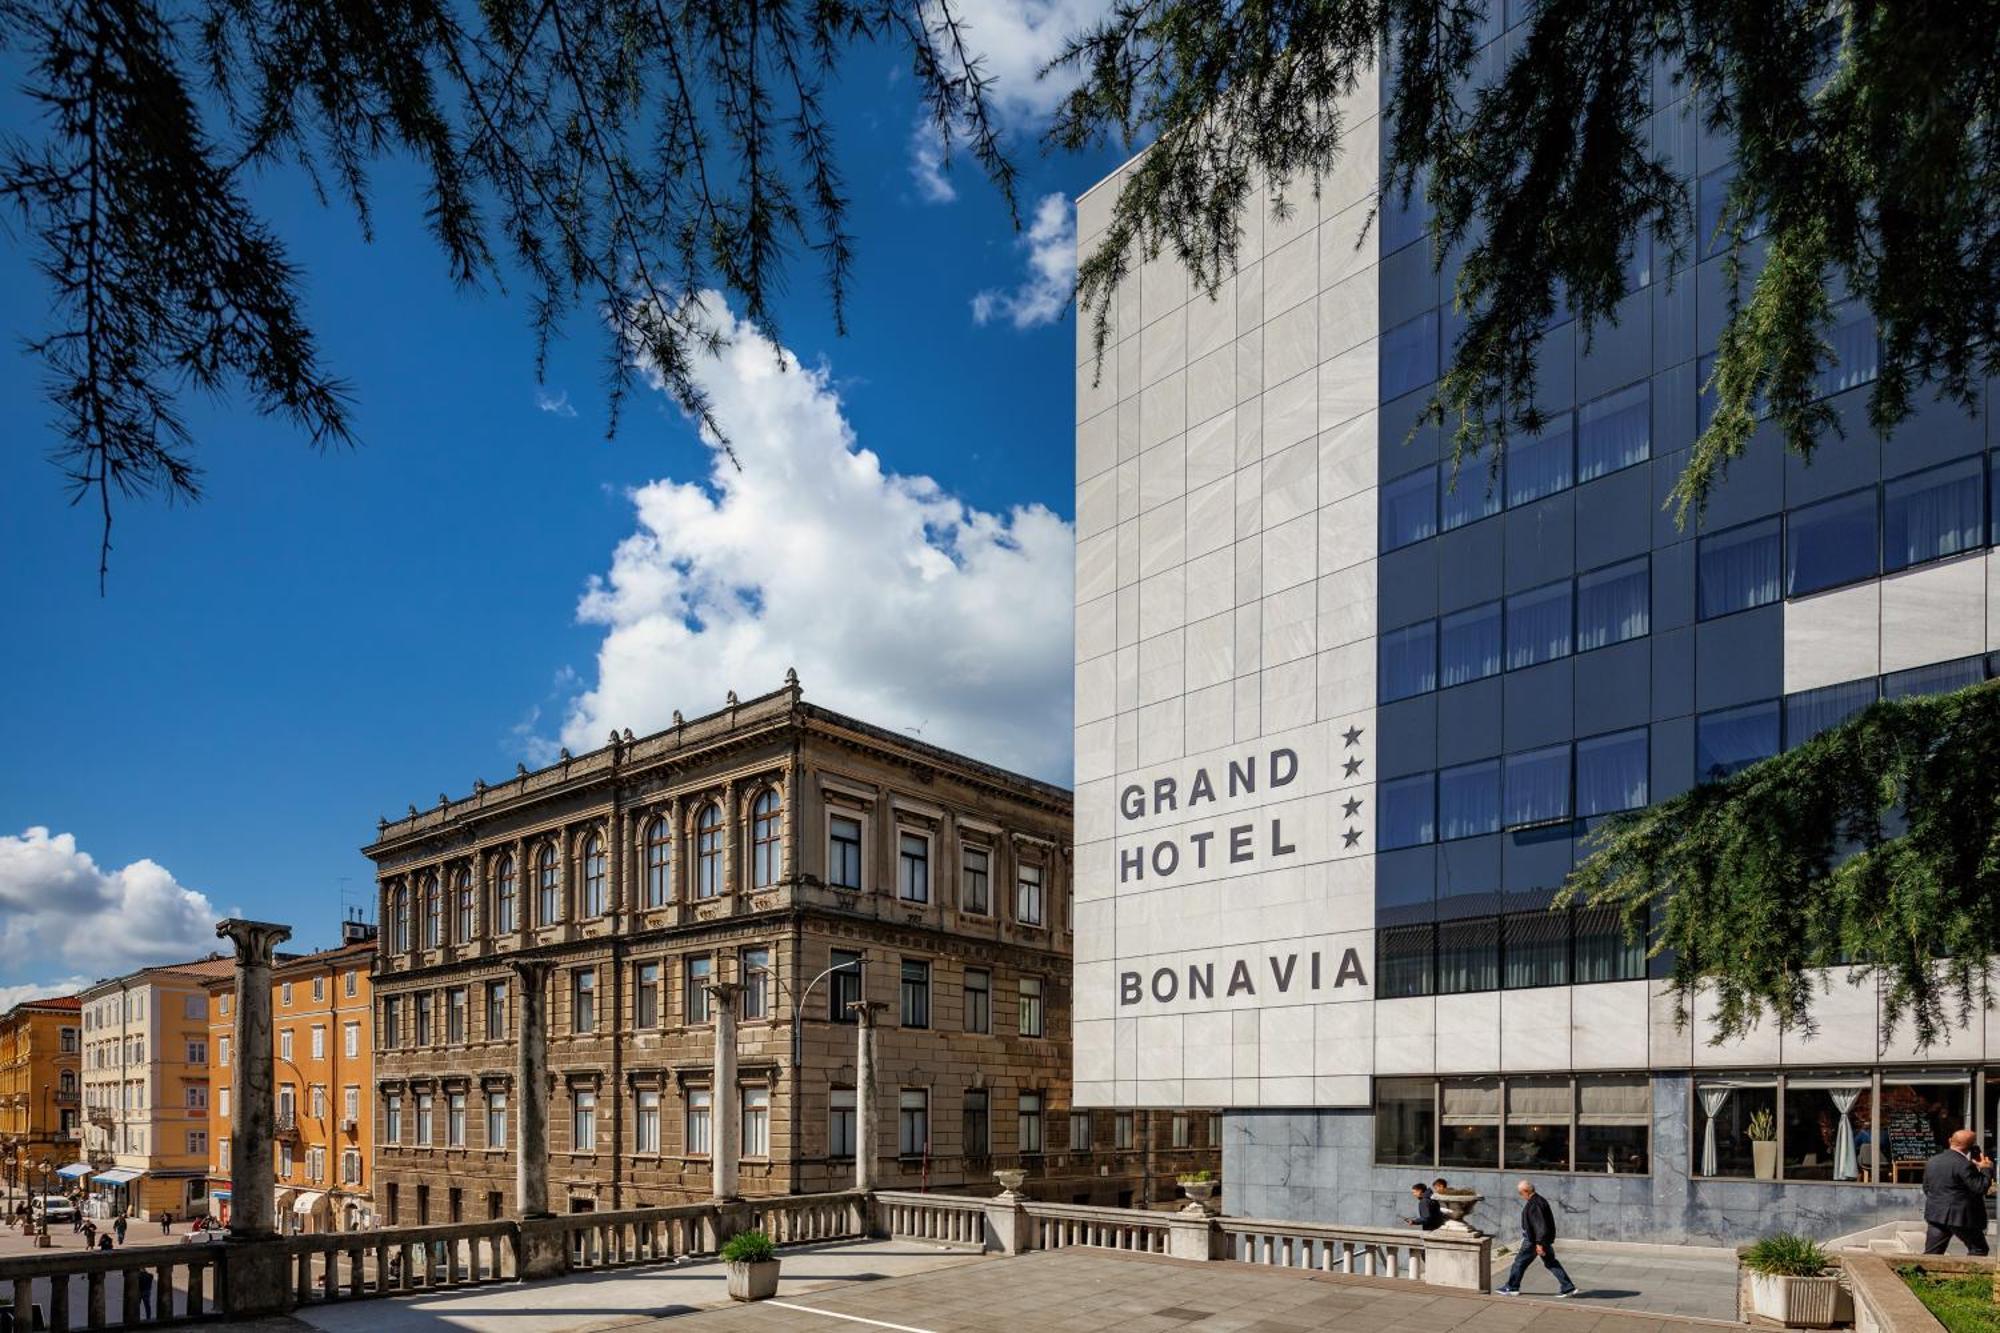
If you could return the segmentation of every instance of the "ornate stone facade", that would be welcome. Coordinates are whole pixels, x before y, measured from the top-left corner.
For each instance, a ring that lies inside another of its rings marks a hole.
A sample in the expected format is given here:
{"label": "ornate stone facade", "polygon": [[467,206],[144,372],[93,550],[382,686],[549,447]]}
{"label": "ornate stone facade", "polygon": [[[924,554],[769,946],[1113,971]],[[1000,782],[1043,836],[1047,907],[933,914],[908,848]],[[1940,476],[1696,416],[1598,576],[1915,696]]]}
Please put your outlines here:
{"label": "ornate stone facade", "polygon": [[[736,1192],[753,1196],[845,1188],[855,1179],[856,1000],[877,1002],[873,1174],[879,1186],[990,1187],[992,1170],[1024,1166],[1034,1196],[1113,1203],[1173,1197],[1176,1173],[1219,1164],[1209,1115],[1107,1111],[1072,1119],[1070,1089],[1070,793],[809,704],[791,676],[783,689],[636,740],[627,732],[604,747],[384,825],[366,852],[378,865],[381,928],[376,969],[377,1213],[386,1224],[469,1219],[514,1212],[518,995],[522,963],[547,963],[550,1209],[614,1208],[706,1198],[716,1189],[711,1150],[738,1141]],[[735,1005],[735,1089],[716,1087],[715,1003]]]}

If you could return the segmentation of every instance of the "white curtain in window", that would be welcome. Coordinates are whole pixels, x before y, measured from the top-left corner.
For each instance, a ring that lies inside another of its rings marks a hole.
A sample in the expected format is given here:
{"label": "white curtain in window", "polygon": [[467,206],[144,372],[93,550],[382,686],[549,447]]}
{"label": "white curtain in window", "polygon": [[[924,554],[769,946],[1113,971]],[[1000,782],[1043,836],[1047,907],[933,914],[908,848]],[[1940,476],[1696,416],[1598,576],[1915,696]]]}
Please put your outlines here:
{"label": "white curtain in window", "polygon": [[1698,556],[1699,609],[1703,618],[1774,602],[1779,596],[1781,568],[1779,530],[1774,520],[1702,540]]}
{"label": "white curtain in window", "polygon": [[1582,652],[1644,635],[1649,630],[1650,576],[1646,561],[1640,561],[1581,577],[1578,582],[1577,605],[1577,651]]}
{"label": "white curtain in window", "polygon": [[1579,741],[1576,747],[1577,812],[1583,817],[1641,807],[1647,803],[1649,760],[1647,732],[1641,730]]}
{"label": "white curtain in window", "polygon": [[1706,1118],[1701,1159],[1701,1175],[1714,1176],[1718,1171],[1715,1120],[1728,1102],[1732,1090],[1726,1087],[1703,1087],[1697,1093]]}
{"label": "white curtain in window", "polygon": [[1566,817],[1569,813],[1570,749],[1564,745],[1525,754],[1508,756],[1506,760],[1505,822],[1510,827],[1537,823]]}
{"label": "white curtain in window", "polygon": [[1649,458],[1650,428],[1650,399],[1648,382],[1644,381],[1583,406],[1579,413],[1578,475],[1581,482]]}
{"label": "white curtain in window", "polygon": [[1839,1116],[1835,1149],[1833,1179],[1838,1180],[1855,1180],[1859,1177],[1855,1135],[1850,1113],[1865,1089],[1860,1087],[1828,1089],[1828,1094]]}
{"label": "white curtain in window", "polygon": [[1448,687],[1496,674],[1501,670],[1502,639],[1500,606],[1496,603],[1442,618],[1441,625],[1442,686]]}
{"label": "white curtain in window", "polygon": [[1511,670],[1569,655],[1571,640],[1571,587],[1565,582],[1519,594],[1508,599],[1506,607],[1507,661]]}
{"label": "white curtain in window", "polygon": [[1884,567],[1891,570],[1951,555],[1978,545],[1982,539],[1983,487],[1979,460],[1973,459],[1888,485],[1885,492]]}

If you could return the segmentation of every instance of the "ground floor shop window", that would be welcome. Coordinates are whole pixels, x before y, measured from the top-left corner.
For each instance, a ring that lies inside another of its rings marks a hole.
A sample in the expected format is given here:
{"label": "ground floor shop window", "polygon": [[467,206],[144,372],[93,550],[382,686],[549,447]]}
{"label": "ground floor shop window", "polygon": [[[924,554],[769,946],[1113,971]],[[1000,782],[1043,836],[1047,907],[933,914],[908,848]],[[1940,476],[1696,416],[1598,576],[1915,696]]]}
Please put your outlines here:
{"label": "ground floor shop window", "polygon": [[1379,1164],[1447,1168],[1643,1174],[1650,1170],[1651,1080],[1643,1074],[1378,1079],[1375,1084],[1375,1159]]}
{"label": "ground floor shop window", "polygon": [[1953,1130],[1972,1126],[1974,1075],[1964,1070],[1903,1071],[1862,1069],[1730,1074],[1697,1078],[1694,1088],[1694,1173],[1705,1177],[1862,1183],[1914,1184],[1921,1180],[1925,1160],[1945,1147]]}

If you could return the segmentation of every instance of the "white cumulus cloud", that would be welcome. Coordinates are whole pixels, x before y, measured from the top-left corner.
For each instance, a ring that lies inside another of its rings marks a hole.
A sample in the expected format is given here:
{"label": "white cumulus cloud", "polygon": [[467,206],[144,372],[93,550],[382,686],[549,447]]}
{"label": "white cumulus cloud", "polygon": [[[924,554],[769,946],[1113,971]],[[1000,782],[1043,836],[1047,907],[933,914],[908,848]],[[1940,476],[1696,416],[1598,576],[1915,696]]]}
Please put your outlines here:
{"label": "white cumulus cloud", "polygon": [[658,480],[631,491],[637,525],[580,600],[579,620],[603,628],[595,683],[570,700],[561,735],[573,749],[595,748],[614,727],[644,733],[667,725],[676,708],[692,715],[719,707],[730,688],[747,697],[779,687],[787,667],[797,667],[809,699],[982,759],[1067,782],[1071,745],[1072,529],[1041,504],[999,514],[971,507],[927,477],[894,473],[855,437],[827,367],[804,366],[709,294],[704,313],[730,341],[717,355],[700,361],[697,377],[742,466],[731,465],[713,438],[705,481]]}
{"label": "white cumulus cloud", "polygon": [[1003,319],[1019,330],[1051,324],[1061,317],[1072,296],[1076,271],[1074,207],[1064,194],[1056,193],[1044,196],[1037,204],[1029,230],[1015,242],[1024,255],[1025,271],[1021,281],[1011,290],[988,289],[975,295],[971,302],[974,322],[982,325]]}
{"label": "white cumulus cloud", "polygon": [[166,868],[146,858],[116,870],[105,869],[79,847],[74,835],[35,826],[18,835],[0,836],[0,975],[9,978],[8,994],[23,988],[12,979],[38,976],[62,979],[25,987],[33,993],[59,993],[79,981],[114,975],[142,966],[199,957],[220,947],[213,928],[220,915],[202,893],[182,886]]}
{"label": "white cumulus cloud", "polygon": [[943,141],[936,127],[927,120],[921,119],[912,128],[909,169],[919,196],[925,203],[940,204],[953,202],[957,197],[956,189],[948,175]]}

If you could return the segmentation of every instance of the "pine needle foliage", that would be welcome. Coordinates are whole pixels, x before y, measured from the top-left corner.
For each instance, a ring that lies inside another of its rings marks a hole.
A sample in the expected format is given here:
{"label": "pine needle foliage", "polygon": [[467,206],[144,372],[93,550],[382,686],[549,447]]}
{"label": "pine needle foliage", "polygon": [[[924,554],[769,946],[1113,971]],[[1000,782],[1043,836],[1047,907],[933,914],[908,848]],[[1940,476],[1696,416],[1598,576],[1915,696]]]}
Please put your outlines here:
{"label": "pine needle foliage", "polygon": [[[1078,294],[1102,357],[1116,289],[1140,262],[1170,253],[1211,296],[1238,264],[1244,208],[1309,209],[1351,144],[1350,123],[1375,112],[1374,98],[1353,96],[1370,69],[1384,69],[1381,204],[1428,196],[1433,260],[1446,272],[1463,328],[1423,418],[1448,430],[1457,467],[1479,457],[1496,469],[1507,438],[1541,430],[1537,368],[1544,335],[1566,309],[1576,317],[1580,347],[1619,315],[1636,246],[1650,245],[1653,269],[1683,283],[1694,256],[1718,245],[1729,255],[1730,309],[1709,382],[1715,410],[1688,458],[1671,503],[1682,521],[1698,514],[1715,483],[1768,423],[1803,457],[1840,428],[1819,387],[1832,358],[1833,291],[1864,300],[1880,326],[1881,370],[1869,394],[1870,428],[1883,433],[1908,417],[1923,385],[1970,409],[2000,362],[2000,2],[1983,0],[1538,0],[1526,25],[1495,46],[1497,0],[1115,0],[1107,17],[1074,39],[1058,60],[1083,75],[1051,134],[1063,148],[1158,138],[1119,184],[1107,227],[1080,267]],[[1736,146],[1737,165],[1713,236],[1698,235],[1688,157],[1667,151],[1698,136]],[[1692,121],[1661,108],[1685,93]]]}
{"label": "pine needle foliage", "polygon": [[376,0],[0,0],[0,48],[21,52],[41,133],[0,141],[0,205],[33,245],[52,297],[52,327],[30,344],[44,364],[63,435],[54,455],[76,498],[102,508],[101,580],[108,565],[113,497],[153,493],[191,501],[201,492],[196,440],[178,406],[185,393],[245,392],[262,413],[292,420],[316,446],[353,442],[351,387],[326,367],[304,306],[300,269],[249,197],[250,180],[277,167],[297,167],[321,201],[341,200],[367,235],[375,220],[371,173],[391,155],[417,163],[424,181],[424,219],[454,280],[463,287],[526,286],[539,374],[550,342],[574,313],[602,323],[611,420],[643,363],[687,412],[716,429],[692,366],[716,339],[693,297],[717,286],[769,331],[789,261],[804,254],[817,268],[839,325],[856,250],[825,89],[856,47],[889,46],[908,56],[921,100],[946,145],[967,148],[1013,209],[1015,175],[989,107],[990,84],[952,0]]}
{"label": "pine needle foliage", "polygon": [[1558,900],[1619,908],[1630,939],[1647,941],[1651,957],[1670,959],[1676,1021],[1687,1024],[1699,992],[1716,1044],[1742,1035],[1768,1017],[1798,1034],[1814,1033],[1813,1001],[1831,983],[1880,988],[1884,1045],[1904,1022],[1920,1049],[1934,1045],[1994,998],[1986,961],[2000,952],[2000,794],[1993,781],[2000,740],[2000,681],[1944,695],[1881,702],[1796,748],[1642,810],[1613,818],[1596,831]]}

